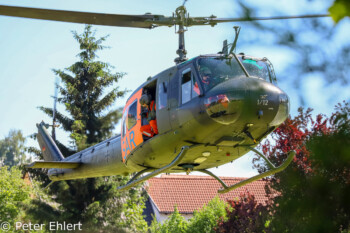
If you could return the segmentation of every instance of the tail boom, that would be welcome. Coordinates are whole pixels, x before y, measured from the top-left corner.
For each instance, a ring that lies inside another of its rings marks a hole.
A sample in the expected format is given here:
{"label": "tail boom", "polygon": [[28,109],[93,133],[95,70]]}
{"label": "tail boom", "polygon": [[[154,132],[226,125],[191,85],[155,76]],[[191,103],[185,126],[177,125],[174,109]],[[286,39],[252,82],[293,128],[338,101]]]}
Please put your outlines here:
{"label": "tail boom", "polygon": [[121,148],[121,140],[120,135],[113,137],[68,157],[64,158],[54,141],[51,137],[47,130],[48,125],[43,122],[37,124],[38,130],[37,138],[45,161],[36,161],[26,166],[29,168],[44,168],[48,169],[48,175],[50,179],[54,181],[63,180],[67,180],[116,175],[127,175],[131,173],[142,169],[143,167],[136,165],[132,165],[126,166],[122,159]]}
{"label": "tail boom", "polygon": [[78,167],[82,164],[78,162],[72,162],[62,161],[56,162],[48,161],[37,161],[25,166],[28,168],[44,168],[48,169],[52,168],[69,169],[73,169]]}

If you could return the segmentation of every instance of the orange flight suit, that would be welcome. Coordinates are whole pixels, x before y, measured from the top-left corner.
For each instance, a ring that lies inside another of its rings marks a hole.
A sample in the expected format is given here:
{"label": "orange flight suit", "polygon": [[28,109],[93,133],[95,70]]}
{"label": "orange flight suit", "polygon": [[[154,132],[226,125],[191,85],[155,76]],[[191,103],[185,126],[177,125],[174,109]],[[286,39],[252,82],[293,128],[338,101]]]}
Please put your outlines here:
{"label": "orange flight suit", "polygon": [[152,137],[156,134],[158,134],[158,131],[156,117],[156,105],[154,101],[151,101],[151,102],[147,109],[148,109],[147,118],[149,124],[141,126],[140,130],[142,134],[148,137]]}

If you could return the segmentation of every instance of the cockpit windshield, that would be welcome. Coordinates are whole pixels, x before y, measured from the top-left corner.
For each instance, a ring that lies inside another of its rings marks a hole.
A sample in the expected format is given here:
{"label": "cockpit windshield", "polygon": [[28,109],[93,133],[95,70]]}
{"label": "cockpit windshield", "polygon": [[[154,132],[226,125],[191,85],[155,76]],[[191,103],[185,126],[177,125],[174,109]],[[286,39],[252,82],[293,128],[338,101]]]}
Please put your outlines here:
{"label": "cockpit windshield", "polygon": [[[243,70],[240,66],[238,62],[233,58],[217,57],[203,57],[198,59],[197,63],[202,85],[206,91],[217,85],[227,80],[239,77],[246,76]],[[267,60],[260,60],[253,58],[239,56],[238,58],[241,62],[247,71],[249,75],[263,79],[270,82],[275,81],[271,77],[270,65]]]}

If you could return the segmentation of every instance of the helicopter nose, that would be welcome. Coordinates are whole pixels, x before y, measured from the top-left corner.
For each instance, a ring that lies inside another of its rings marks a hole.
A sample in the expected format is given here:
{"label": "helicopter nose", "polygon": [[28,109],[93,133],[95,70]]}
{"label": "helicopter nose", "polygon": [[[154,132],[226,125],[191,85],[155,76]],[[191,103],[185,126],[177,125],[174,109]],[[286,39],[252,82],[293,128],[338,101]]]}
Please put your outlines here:
{"label": "helicopter nose", "polygon": [[280,94],[278,99],[279,103],[278,106],[278,110],[274,118],[269,124],[271,126],[278,126],[284,122],[287,118],[289,114],[290,105],[289,104],[289,100],[288,96],[284,93],[282,94]]}
{"label": "helicopter nose", "polygon": [[260,123],[265,124],[271,126],[277,126],[285,121],[289,114],[289,99],[286,93],[276,86],[270,83],[260,79],[256,78],[247,78],[246,83],[247,88],[249,95],[246,96],[246,104],[244,110],[243,116],[247,123]]}
{"label": "helicopter nose", "polygon": [[238,120],[243,121],[246,123],[259,123],[271,126],[279,126],[288,117],[289,111],[289,98],[283,91],[273,84],[257,78],[249,78],[243,77],[229,80],[216,86],[208,92],[204,101],[204,105],[207,113],[214,121],[226,125],[230,125]]}

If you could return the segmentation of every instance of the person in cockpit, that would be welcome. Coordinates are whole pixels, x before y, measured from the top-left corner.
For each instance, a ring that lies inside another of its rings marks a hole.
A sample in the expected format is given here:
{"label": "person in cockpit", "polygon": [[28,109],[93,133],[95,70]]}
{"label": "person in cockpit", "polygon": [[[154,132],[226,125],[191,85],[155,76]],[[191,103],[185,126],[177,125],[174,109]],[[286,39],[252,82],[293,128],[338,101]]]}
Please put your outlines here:
{"label": "person in cockpit", "polygon": [[211,81],[212,75],[212,73],[210,69],[206,67],[202,67],[201,69],[200,67],[200,72],[202,83],[206,84],[204,85],[209,85],[212,80]]}
{"label": "person in cockpit", "polygon": [[[200,69],[200,73],[201,81],[205,90],[207,90],[209,89],[209,85],[211,85],[212,73],[210,69],[206,67],[201,67]],[[195,82],[194,85],[193,89],[199,96],[200,92],[199,87],[197,82]]]}

